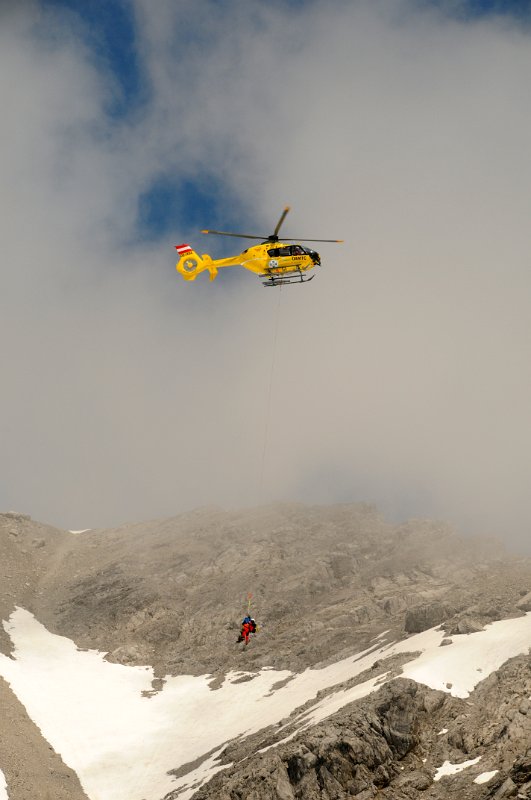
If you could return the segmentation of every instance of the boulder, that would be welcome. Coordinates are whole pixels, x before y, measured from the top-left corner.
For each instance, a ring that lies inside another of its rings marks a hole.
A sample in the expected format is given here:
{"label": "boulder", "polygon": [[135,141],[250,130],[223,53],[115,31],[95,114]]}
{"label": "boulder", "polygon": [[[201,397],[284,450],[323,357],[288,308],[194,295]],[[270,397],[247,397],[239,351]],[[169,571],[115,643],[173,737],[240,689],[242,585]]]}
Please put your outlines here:
{"label": "boulder", "polygon": [[493,800],[505,800],[505,798],[515,797],[518,790],[517,786],[509,776],[502,784],[493,796]]}
{"label": "boulder", "polygon": [[452,626],[448,632],[451,635],[456,635],[469,634],[484,631],[484,624],[477,618],[466,615],[461,618]]}
{"label": "boulder", "polygon": [[404,599],[400,596],[393,596],[389,597],[382,598],[381,605],[386,613],[390,615],[394,615],[402,611],[406,608],[406,603]]}
{"label": "boulder", "polygon": [[531,592],[529,592],[520,599],[516,604],[519,609],[525,612],[531,612]]}

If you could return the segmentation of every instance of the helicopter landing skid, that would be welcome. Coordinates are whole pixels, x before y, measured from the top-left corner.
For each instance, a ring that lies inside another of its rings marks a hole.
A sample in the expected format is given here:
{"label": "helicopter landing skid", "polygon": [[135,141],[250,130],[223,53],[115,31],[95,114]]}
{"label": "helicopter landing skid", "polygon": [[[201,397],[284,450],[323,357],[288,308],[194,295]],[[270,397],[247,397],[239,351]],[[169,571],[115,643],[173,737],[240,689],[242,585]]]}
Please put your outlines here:
{"label": "helicopter landing skid", "polygon": [[286,285],[291,284],[309,282],[315,277],[315,274],[308,276],[304,275],[304,273],[299,270],[295,272],[281,274],[270,272],[259,275],[261,278],[265,278],[268,280],[262,281],[263,286],[269,287]]}

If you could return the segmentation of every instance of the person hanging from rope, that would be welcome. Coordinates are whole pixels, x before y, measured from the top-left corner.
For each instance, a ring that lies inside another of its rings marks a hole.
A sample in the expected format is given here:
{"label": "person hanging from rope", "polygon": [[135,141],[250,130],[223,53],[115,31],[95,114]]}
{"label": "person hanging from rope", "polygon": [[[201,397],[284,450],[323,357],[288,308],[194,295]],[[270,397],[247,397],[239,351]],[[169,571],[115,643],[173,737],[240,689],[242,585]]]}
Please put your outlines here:
{"label": "person hanging from rope", "polygon": [[257,631],[257,625],[255,619],[249,616],[246,617],[246,622],[250,625],[251,631],[254,635]]}
{"label": "person hanging from rope", "polygon": [[250,635],[257,633],[257,625],[254,619],[251,615],[251,605],[253,597],[252,593],[250,591],[247,596],[247,612],[243,619],[239,636],[237,640],[237,643],[244,641],[246,646],[249,643]]}
{"label": "person hanging from rope", "polygon": [[250,622],[244,620],[242,624],[240,634],[238,639],[238,643],[244,641],[245,645],[249,644],[250,636],[252,630]]}
{"label": "person hanging from rope", "polygon": [[238,642],[245,642],[246,645],[249,644],[249,640],[252,633],[256,633],[257,629],[256,623],[251,614],[251,603],[253,596],[251,592],[247,596],[247,613],[243,619],[239,636],[238,637]]}
{"label": "person hanging from rope", "polygon": [[250,639],[250,635],[257,632],[257,627],[256,622],[253,618],[248,615],[246,615],[242,621],[240,634],[238,638],[237,643],[244,641],[246,646],[248,644]]}

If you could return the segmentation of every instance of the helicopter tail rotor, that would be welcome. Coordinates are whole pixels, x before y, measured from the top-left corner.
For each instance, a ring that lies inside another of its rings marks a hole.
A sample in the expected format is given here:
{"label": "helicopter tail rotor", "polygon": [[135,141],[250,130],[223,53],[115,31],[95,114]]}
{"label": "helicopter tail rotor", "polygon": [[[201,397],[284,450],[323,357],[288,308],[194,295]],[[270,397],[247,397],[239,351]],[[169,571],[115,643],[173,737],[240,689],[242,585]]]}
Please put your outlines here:
{"label": "helicopter tail rotor", "polygon": [[186,281],[194,281],[198,275],[206,270],[209,271],[211,281],[215,279],[218,273],[217,269],[214,265],[211,258],[207,253],[200,256],[187,244],[175,245],[180,258],[176,265],[176,269]]}

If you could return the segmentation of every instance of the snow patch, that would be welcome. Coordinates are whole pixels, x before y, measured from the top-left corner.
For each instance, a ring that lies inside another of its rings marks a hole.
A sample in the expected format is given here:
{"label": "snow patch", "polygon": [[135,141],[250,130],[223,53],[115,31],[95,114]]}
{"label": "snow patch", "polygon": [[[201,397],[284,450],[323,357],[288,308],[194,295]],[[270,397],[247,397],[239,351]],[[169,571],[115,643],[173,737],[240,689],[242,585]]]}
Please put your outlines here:
{"label": "snow patch", "polygon": [[7,783],[3,772],[0,768],[0,800],[9,800],[7,790]]}
{"label": "snow patch", "polygon": [[492,777],[498,773],[498,770],[493,770],[493,771],[481,773],[472,781],[476,784],[482,784],[488,782]]}
{"label": "snow patch", "polygon": [[373,641],[377,641],[383,639],[391,630],[392,629],[387,629],[372,639],[370,640]]}
{"label": "snow patch", "polygon": [[445,734],[449,731],[448,730],[447,728],[444,728],[440,730],[437,735],[438,736]]}
{"label": "snow patch", "polygon": [[482,756],[457,764],[453,764],[446,760],[441,767],[435,772],[434,781],[439,781],[442,777],[455,774],[479,762]]}
{"label": "snow patch", "polygon": [[452,647],[438,648],[444,633],[438,632],[435,628],[408,639],[394,647],[400,652],[422,649],[420,657],[404,665],[402,675],[439,691],[450,692],[454,697],[466,698],[479,682],[498,669],[510,658],[526,653],[531,643],[531,611],[526,616],[494,622],[482,631],[455,638]]}
{"label": "snow patch", "polygon": [[93,529],[82,529],[80,530],[69,530],[68,532],[75,535],[78,535],[89,531]]}

